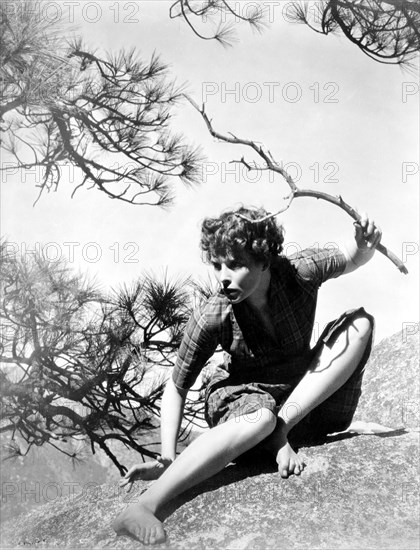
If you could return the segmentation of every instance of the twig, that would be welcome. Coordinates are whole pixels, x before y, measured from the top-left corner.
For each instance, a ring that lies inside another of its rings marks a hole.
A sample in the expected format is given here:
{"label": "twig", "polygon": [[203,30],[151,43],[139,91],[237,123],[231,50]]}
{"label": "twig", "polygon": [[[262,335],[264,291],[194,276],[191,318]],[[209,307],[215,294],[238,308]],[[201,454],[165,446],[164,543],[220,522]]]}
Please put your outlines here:
{"label": "twig", "polygon": [[[356,210],[343,200],[341,196],[335,196],[319,191],[308,189],[299,189],[288,172],[279,164],[275,161],[270,151],[265,149],[264,146],[253,141],[239,138],[231,133],[227,135],[222,134],[215,130],[205,111],[204,104],[201,109],[196,102],[190,97],[185,95],[186,98],[201,115],[204,120],[211,135],[220,141],[247,146],[251,148],[264,160],[266,167],[259,168],[255,163],[251,164],[243,158],[237,162],[242,163],[249,170],[268,169],[279,174],[283,177],[290,188],[291,192],[285,199],[287,202],[286,206],[275,213],[256,220],[249,219],[242,215],[240,216],[251,223],[258,223],[267,219],[274,217],[288,209],[295,198],[304,197],[311,197],[327,201],[341,208],[357,222],[361,221],[361,216]],[[377,245],[376,249],[388,258],[394,263],[401,273],[407,274],[408,270],[400,259],[391,251],[381,243]]]}

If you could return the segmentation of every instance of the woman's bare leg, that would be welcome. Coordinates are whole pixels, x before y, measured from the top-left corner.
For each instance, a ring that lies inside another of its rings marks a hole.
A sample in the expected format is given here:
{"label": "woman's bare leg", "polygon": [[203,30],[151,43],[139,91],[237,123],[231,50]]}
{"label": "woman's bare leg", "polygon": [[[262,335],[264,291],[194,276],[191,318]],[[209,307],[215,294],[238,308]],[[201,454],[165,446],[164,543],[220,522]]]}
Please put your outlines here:
{"label": "woman's bare leg", "polygon": [[290,395],[280,411],[276,428],[268,438],[264,446],[275,453],[279,471],[282,477],[287,477],[292,474],[300,474],[304,467],[303,461],[293,450],[288,441],[288,432],[312,410],[328,398],[344,384],[354,372],[364,353],[373,329],[370,322],[366,317],[359,317],[354,320],[337,338],[331,346],[323,346],[312,362],[308,371]]}
{"label": "woman's bare leg", "polygon": [[128,535],[141,541],[146,544],[160,542],[166,539],[162,523],[156,518],[156,513],[161,506],[179,494],[217,473],[238,456],[256,445],[265,438],[275,429],[277,418],[269,409],[263,408],[254,413],[237,417],[206,432],[193,441],[150,487],[139,498],[138,502],[131,505],[118,516],[113,525],[116,532],[121,535]]}

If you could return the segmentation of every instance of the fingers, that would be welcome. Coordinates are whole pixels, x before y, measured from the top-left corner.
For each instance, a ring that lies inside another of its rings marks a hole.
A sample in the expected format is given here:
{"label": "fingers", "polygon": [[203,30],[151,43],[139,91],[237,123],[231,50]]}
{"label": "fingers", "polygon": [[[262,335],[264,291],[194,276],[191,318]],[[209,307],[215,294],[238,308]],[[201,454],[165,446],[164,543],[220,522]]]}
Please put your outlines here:
{"label": "fingers", "polygon": [[157,457],[156,456],[156,461],[160,464],[166,468],[167,467],[171,464],[172,464],[173,460],[169,458],[166,458],[161,455]]}
{"label": "fingers", "polygon": [[136,478],[136,474],[138,470],[138,465],[135,465],[130,468],[125,475],[122,480],[121,479],[118,486],[123,487],[127,486],[127,493],[131,491],[134,482]]}
{"label": "fingers", "polygon": [[372,238],[372,247],[376,247],[380,242],[381,241],[382,233],[381,228],[376,226],[375,228],[373,240]]}
{"label": "fingers", "polygon": [[127,479],[124,477],[121,481],[120,479],[119,485],[122,489],[122,487],[126,487],[127,488],[127,492],[128,494],[131,490],[133,486],[133,480],[131,479]]}
{"label": "fingers", "polygon": [[376,224],[376,222],[365,213],[361,213],[359,221],[354,223],[355,227],[355,238],[358,244],[359,248],[375,248],[379,243],[381,239],[382,233],[381,229]]}
{"label": "fingers", "polygon": [[135,475],[137,472],[139,468],[139,465],[134,465],[127,471],[124,477],[124,479],[128,479]]}
{"label": "fingers", "polygon": [[123,487],[127,485],[127,484],[131,481],[125,477],[124,478],[120,480],[119,485],[121,487]]}

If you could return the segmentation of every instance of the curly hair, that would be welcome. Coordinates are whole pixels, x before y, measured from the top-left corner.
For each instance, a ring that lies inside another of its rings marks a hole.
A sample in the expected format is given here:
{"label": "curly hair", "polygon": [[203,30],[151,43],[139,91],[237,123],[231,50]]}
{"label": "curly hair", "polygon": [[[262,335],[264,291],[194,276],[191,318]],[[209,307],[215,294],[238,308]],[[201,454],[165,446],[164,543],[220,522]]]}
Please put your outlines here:
{"label": "curly hair", "polygon": [[253,207],[247,208],[242,206],[236,210],[226,211],[216,218],[205,218],[202,224],[200,245],[205,259],[208,263],[215,257],[229,258],[227,257],[242,258],[246,252],[256,261],[270,264],[272,258],[281,253],[284,239],[284,231],[282,226],[277,224],[273,218],[252,224],[241,216],[254,220],[261,219],[269,214],[265,209]]}

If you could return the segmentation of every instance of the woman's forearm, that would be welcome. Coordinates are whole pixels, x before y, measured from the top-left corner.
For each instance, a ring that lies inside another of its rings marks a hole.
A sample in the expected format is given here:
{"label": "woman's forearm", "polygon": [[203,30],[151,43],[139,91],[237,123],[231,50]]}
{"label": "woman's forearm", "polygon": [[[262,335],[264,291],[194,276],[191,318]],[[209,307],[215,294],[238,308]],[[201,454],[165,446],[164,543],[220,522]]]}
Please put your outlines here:
{"label": "woman's forearm", "polygon": [[365,264],[373,257],[376,247],[380,242],[382,233],[380,228],[376,226],[375,222],[365,213],[361,215],[360,221],[355,223],[355,231],[354,240],[345,245],[342,250],[346,257],[347,263],[344,273],[349,273]]}
{"label": "woman's forearm", "polygon": [[179,390],[174,384],[171,377],[166,385],[162,399],[161,412],[161,454],[163,459],[174,460],[176,457],[176,449],[178,436],[183,414],[187,390]]}
{"label": "woman's forearm", "polygon": [[347,265],[344,273],[349,273],[355,270],[365,264],[373,257],[375,250],[374,248],[359,249],[355,241],[351,241],[346,243],[340,248],[346,257]]}

